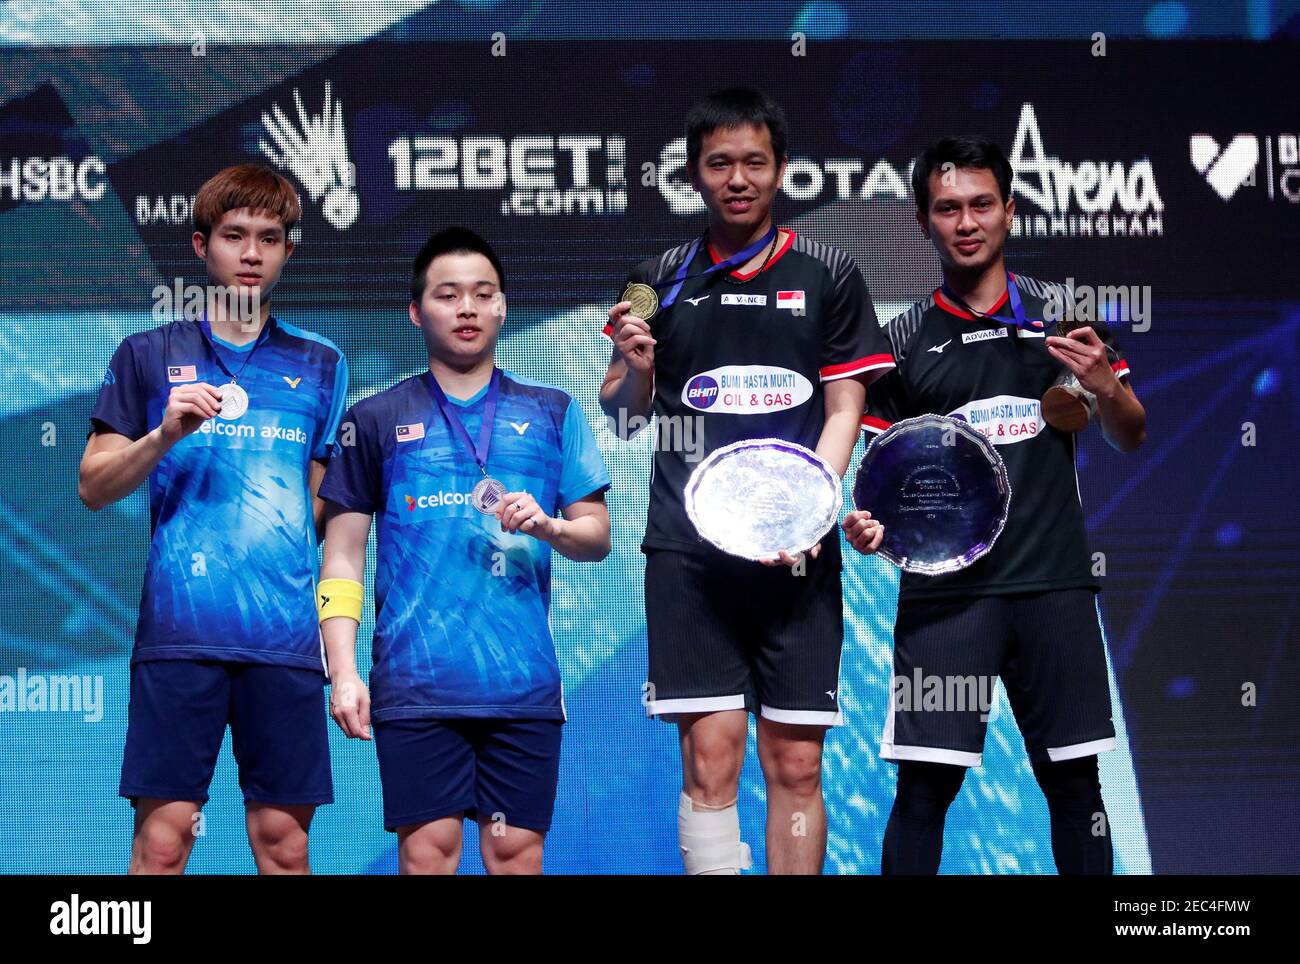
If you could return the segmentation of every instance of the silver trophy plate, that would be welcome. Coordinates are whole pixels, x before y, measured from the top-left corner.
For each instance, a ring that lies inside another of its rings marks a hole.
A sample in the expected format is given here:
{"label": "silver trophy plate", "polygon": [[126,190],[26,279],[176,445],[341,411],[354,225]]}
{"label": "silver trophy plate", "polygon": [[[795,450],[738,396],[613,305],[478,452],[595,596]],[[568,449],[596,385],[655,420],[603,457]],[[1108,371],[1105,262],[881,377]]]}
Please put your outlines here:
{"label": "silver trophy plate", "polygon": [[1011,492],[1005,465],[995,446],[963,420],[946,416],[926,415],[898,421],[870,443],[858,472],[853,491],[854,507],[868,511],[884,525],[885,535],[878,554],[907,572],[935,575],[962,570],[989,552],[1006,524]]}
{"label": "silver trophy plate", "polygon": [[701,537],[726,553],[750,560],[773,558],[783,550],[794,554],[813,547],[837,522],[842,506],[841,480],[832,467],[813,451],[790,441],[769,438],[743,440],[715,450],[695,468],[684,491],[686,512]]}

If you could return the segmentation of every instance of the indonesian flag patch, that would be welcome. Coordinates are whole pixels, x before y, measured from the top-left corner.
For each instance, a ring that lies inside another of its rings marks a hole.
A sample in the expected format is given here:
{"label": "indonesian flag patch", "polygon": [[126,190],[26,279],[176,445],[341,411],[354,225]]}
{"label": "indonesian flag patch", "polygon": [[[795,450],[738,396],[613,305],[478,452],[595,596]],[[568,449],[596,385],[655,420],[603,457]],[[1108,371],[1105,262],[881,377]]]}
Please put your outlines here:
{"label": "indonesian flag patch", "polygon": [[805,293],[802,289],[792,291],[778,291],[776,296],[778,309],[793,310],[803,310],[805,307]]}

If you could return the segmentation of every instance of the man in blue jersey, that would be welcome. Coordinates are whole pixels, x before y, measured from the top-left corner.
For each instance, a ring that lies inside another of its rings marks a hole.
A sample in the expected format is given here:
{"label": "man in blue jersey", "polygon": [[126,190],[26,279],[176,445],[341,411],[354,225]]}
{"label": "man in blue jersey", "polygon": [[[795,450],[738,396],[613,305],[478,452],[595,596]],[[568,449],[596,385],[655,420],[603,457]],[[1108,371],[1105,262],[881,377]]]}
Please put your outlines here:
{"label": "man in blue jersey", "polygon": [[[245,803],[248,835],[259,873],[308,873],[308,828],[316,806],[333,800],[322,689],[327,676],[314,603],[318,532],[324,505],[315,498],[345,402],[348,366],[332,342],[270,316],[270,295],[294,246],[287,233],[301,216],[296,193],[284,177],[256,164],[223,169],[195,195],[193,247],[208,272],[204,317],[180,320],[126,337],[113,355],[91,417],[92,430],[81,465],[79,495],[93,511],[125,498],[148,476],[152,535],[132,659],[129,716],[120,791],[136,808],[131,873],[181,873],[188,859],[226,727],[230,725]],[[240,318],[230,302],[258,305],[251,315]]]}
{"label": "man in blue jersey", "polygon": [[[481,824],[481,856],[489,873],[540,873],[544,837],[550,825],[558,779],[563,703],[560,676],[548,619],[551,549],[575,561],[599,561],[610,549],[610,522],[603,495],[611,480],[579,404],[565,392],[498,369],[493,356],[505,312],[503,267],[488,242],[466,229],[450,228],[430,238],[413,263],[409,320],[423,331],[429,369],[357,404],[347,413],[320,495],[330,503],[319,604],[332,677],[331,714],[349,737],[368,739],[373,716],[386,828],[398,834],[401,873],[454,873],[460,859],[463,817],[469,813]],[[355,641],[361,615],[365,552],[372,516],[379,517],[371,694],[356,670]]]}

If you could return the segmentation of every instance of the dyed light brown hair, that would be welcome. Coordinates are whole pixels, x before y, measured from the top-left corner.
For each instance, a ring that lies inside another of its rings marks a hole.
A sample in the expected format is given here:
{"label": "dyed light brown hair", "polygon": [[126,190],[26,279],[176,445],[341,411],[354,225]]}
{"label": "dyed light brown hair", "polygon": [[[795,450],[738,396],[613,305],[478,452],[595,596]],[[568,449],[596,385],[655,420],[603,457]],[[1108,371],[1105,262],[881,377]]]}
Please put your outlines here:
{"label": "dyed light brown hair", "polygon": [[196,228],[207,237],[226,212],[241,208],[248,208],[267,212],[282,222],[286,233],[301,219],[301,207],[295,191],[289,181],[281,175],[264,166],[256,164],[243,164],[223,169],[202,185],[196,195],[193,207],[193,221]]}

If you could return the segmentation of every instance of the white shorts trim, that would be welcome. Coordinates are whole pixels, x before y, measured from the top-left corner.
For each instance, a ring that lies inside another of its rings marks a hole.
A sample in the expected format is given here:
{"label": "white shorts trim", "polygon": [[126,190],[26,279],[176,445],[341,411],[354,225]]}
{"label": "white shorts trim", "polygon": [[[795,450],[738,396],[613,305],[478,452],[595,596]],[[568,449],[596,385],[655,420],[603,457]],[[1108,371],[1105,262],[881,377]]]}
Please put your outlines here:
{"label": "white shorts trim", "polygon": [[880,753],[882,758],[889,760],[909,760],[925,762],[933,762],[957,765],[967,767],[977,767],[982,765],[982,754],[949,749],[915,746],[908,746],[882,742]]}
{"label": "white shorts trim", "polygon": [[727,710],[745,710],[745,698],[743,693],[729,696],[702,698],[686,698],[651,701],[646,702],[647,716],[683,713],[713,712]]}
{"label": "white shorts trim", "polygon": [[843,726],[844,722],[842,711],[838,709],[832,712],[828,711],[805,711],[787,710],[760,705],[760,716],[778,723],[809,725],[834,726]]}
{"label": "white shorts trim", "polygon": [[1116,737],[1108,737],[1098,740],[1056,748],[1046,748],[1051,762],[1057,762],[1080,758],[1116,749]]}
{"label": "white shorts trim", "polygon": [[888,703],[887,715],[883,728],[879,753],[884,760],[909,760],[944,763],[970,767],[982,766],[982,752],[971,752],[940,748],[918,746],[900,745],[894,743],[895,702],[891,693]]}

